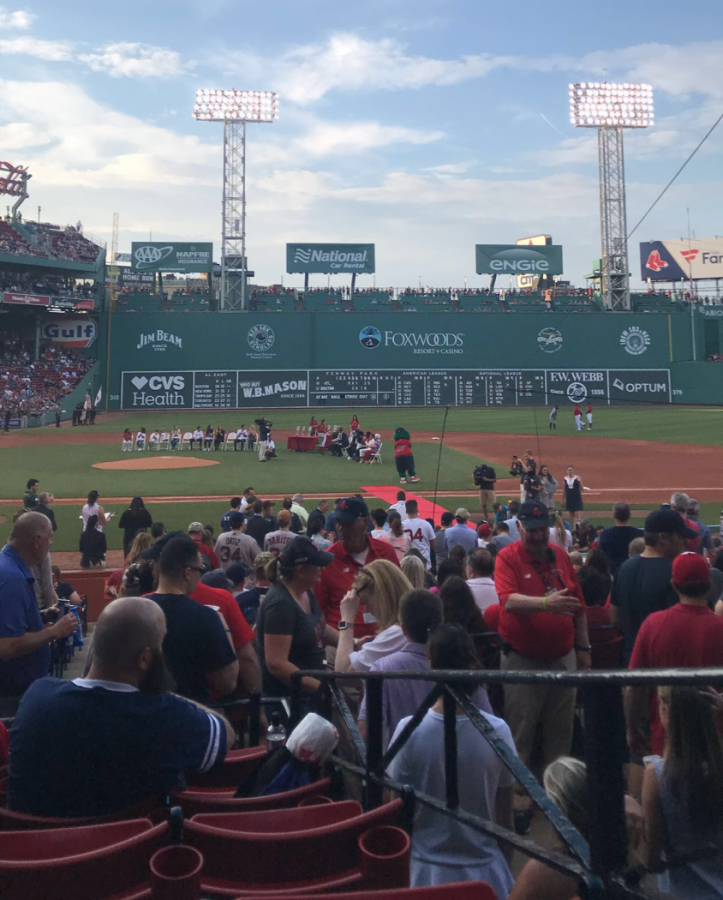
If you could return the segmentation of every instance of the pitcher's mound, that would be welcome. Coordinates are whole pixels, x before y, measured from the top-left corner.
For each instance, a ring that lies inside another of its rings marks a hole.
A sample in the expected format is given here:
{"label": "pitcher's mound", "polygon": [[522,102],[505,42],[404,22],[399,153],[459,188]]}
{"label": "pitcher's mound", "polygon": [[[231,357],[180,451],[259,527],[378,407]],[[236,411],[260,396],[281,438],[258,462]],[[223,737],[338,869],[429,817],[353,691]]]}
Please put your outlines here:
{"label": "pitcher's mound", "polygon": [[134,471],[143,470],[176,469],[203,467],[218,465],[218,461],[202,459],[193,457],[169,456],[151,456],[145,455],[126,459],[96,463],[92,467],[105,470],[130,470]]}

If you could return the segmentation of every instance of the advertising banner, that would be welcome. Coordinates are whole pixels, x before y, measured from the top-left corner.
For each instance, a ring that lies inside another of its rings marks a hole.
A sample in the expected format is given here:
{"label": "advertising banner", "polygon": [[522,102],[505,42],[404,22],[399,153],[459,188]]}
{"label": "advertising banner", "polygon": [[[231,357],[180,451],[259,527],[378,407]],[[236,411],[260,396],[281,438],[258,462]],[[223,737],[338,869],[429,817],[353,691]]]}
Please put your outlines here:
{"label": "advertising banner", "polygon": [[126,267],[119,267],[117,283],[120,287],[138,288],[139,287],[144,288],[153,287],[155,283],[155,272],[151,272],[141,271]]}
{"label": "advertising banner", "polygon": [[50,297],[38,295],[6,292],[2,295],[4,303],[9,304],[32,306],[42,306],[47,307],[50,303]]}
{"label": "advertising banner", "polygon": [[174,372],[164,371],[162,372],[124,372],[122,376],[120,403],[122,409],[146,409],[151,408],[166,409],[193,408],[193,372]]}
{"label": "advertising banner", "polygon": [[476,274],[513,275],[560,275],[563,271],[562,245],[548,245],[520,246],[516,244],[476,245]]}
{"label": "advertising banner", "polygon": [[75,318],[59,316],[44,323],[41,332],[42,339],[56,344],[79,349],[86,348],[92,345],[97,335],[97,324],[91,317],[79,317]]}
{"label": "advertising banner", "polygon": [[[537,291],[540,283],[541,276],[536,274],[519,274],[515,277],[518,289],[525,289]],[[543,234],[531,236],[517,240],[516,244],[519,246],[543,246],[552,245],[552,239],[551,235]]]}
{"label": "advertising banner", "polygon": [[683,240],[640,242],[641,278],[645,280],[670,282],[674,281],[701,280],[723,278],[723,237]]}
{"label": "advertising banner", "polygon": [[158,242],[132,242],[131,262],[133,270],[151,272],[199,272],[210,271],[212,267],[213,243],[180,243]]}
{"label": "advertising banner", "polygon": [[310,243],[288,243],[287,248],[287,273],[316,273],[333,274],[346,273],[371,274],[375,272],[375,244],[332,244]]}

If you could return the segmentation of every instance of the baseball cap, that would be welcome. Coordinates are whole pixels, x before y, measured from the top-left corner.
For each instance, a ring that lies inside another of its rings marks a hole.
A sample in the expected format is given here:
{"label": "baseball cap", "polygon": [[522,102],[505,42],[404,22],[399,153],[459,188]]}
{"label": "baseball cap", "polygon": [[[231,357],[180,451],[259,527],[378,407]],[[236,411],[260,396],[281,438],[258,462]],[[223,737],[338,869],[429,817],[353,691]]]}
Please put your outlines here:
{"label": "baseball cap", "polygon": [[188,528],[188,533],[202,533],[204,529],[203,523],[199,522],[192,522]]}
{"label": "baseball cap", "polygon": [[477,530],[479,537],[483,539],[487,539],[491,534],[491,528],[488,522],[484,521],[479,526]]}
{"label": "baseball cap", "polygon": [[231,564],[226,570],[226,574],[229,580],[234,584],[240,583],[251,574],[251,568],[245,563],[239,562]]}
{"label": "baseball cap", "polygon": [[470,514],[468,510],[464,508],[458,508],[455,512],[455,518],[460,519],[464,519],[466,520],[470,518]]}
{"label": "baseball cap", "polygon": [[284,566],[293,566],[307,564],[322,567],[329,565],[334,559],[334,555],[326,551],[321,551],[307,536],[299,535],[286,545],[279,558],[280,563]]}
{"label": "baseball cap", "polygon": [[692,552],[685,552],[680,554],[673,560],[672,571],[672,581],[677,584],[696,583],[710,583],[710,566],[700,554]]}
{"label": "baseball cap", "polygon": [[700,536],[698,532],[694,531],[686,526],[685,521],[679,513],[671,509],[657,509],[650,513],[647,517],[644,524],[644,531],[652,533],[664,533],[669,534],[676,533],[685,538],[696,538]]}
{"label": "baseball cap", "polygon": [[177,529],[176,531],[168,532],[156,542],[140,554],[141,558],[145,560],[154,560],[158,558],[165,547],[171,539],[179,537],[188,537],[185,533]]}
{"label": "baseball cap", "polygon": [[339,504],[335,514],[336,521],[347,524],[352,522],[359,518],[364,518],[369,516],[369,511],[367,505],[363,500],[353,497],[342,498]]}
{"label": "baseball cap", "polygon": [[454,518],[453,514],[449,512],[444,512],[441,516],[441,524],[447,526],[453,522]]}
{"label": "baseball cap", "polygon": [[549,509],[537,500],[521,503],[517,518],[527,530],[531,529],[549,528],[550,524]]}
{"label": "baseball cap", "polygon": [[243,513],[239,512],[234,512],[229,515],[228,522],[229,525],[232,530],[236,529],[242,526],[246,518]]}
{"label": "baseball cap", "polygon": [[228,577],[226,572],[222,569],[218,568],[203,574],[201,578],[201,582],[206,585],[215,588],[230,590],[234,584]]}

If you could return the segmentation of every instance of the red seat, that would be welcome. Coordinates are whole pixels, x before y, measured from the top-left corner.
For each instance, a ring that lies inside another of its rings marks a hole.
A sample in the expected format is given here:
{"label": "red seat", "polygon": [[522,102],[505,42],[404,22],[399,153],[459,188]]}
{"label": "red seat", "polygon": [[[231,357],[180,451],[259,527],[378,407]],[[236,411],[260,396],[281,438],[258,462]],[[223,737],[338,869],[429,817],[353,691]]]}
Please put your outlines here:
{"label": "red seat", "polygon": [[10,898],[26,898],[34,900],[101,900],[112,897],[117,899],[138,894],[140,888],[149,882],[149,862],[152,855],[168,841],[168,824],[154,825],[147,818],[121,822],[81,827],[4,833],[0,845],[0,896]]}
{"label": "red seat", "polygon": [[343,801],[341,802],[306,806],[293,809],[282,809],[252,812],[199,814],[192,817],[191,822],[197,824],[228,831],[258,834],[296,832],[324,827],[360,816],[363,812],[360,804],[355,801]]}
{"label": "red seat", "polygon": [[256,810],[269,810],[295,807],[305,799],[326,794],[331,789],[331,779],[327,778],[288,792],[265,796],[245,798],[234,798],[235,789],[212,789],[205,788],[171,792],[172,805],[180,806],[186,818],[202,813],[225,812],[240,812]]}
{"label": "red seat", "polygon": [[232,787],[237,788],[253,776],[267,755],[266,749],[262,747],[251,748],[228,752],[222,765],[218,766],[206,773],[188,773],[191,780],[189,786],[190,791],[197,787]]}
{"label": "red seat", "polygon": [[[241,832],[199,822],[196,817],[184,825],[184,842],[202,852],[205,861],[202,880],[203,888],[207,892],[233,896],[241,890],[310,890],[351,885],[374,877],[375,870],[384,871],[384,878],[379,884],[394,886],[393,872],[402,872],[396,879],[397,886],[406,886],[408,882],[410,845],[406,834],[396,827],[391,829],[389,846],[394,849],[390,870],[386,871],[384,863],[389,855],[384,847],[374,843],[373,836],[382,826],[396,826],[401,820],[402,802],[397,800],[370,812],[320,827],[278,834]],[[366,853],[360,849],[359,842],[362,836],[371,841]],[[361,860],[372,855],[373,865],[367,872]],[[332,805],[310,809],[332,809]],[[401,844],[396,849],[394,837]]]}
{"label": "red seat", "polygon": [[[350,893],[338,893],[333,895],[333,900],[496,900],[496,893],[486,882],[466,882],[430,887],[383,890],[366,890]],[[260,894],[245,893],[236,900],[288,900],[288,894],[271,892]],[[304,900],[329,900],[329,894],[304,894]]]}

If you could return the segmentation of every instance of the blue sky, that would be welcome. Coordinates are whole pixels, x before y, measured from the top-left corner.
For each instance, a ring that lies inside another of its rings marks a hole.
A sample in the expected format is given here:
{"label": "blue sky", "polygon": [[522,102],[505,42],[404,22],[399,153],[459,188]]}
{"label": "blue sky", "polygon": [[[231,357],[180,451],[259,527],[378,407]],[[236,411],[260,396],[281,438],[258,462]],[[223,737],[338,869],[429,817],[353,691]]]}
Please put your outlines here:
{"label": "blue sky", "polygon": [[[248,128],[248,257],[262,284],[282,279],[287,240],[376,242],[377,284],[462,285],[487,283],[474,273],[474,243],[502,243],[542,231],[564,246],[565,275],[579,284],[599,252],[596,132],[571,128],[567,108],[567,84],[580,80],[645,81],[655,89],[655,128],[626,135],[629,228],[636,222],[723,109],[723,7],[719,1],[638,3],[522,2],[371,0],[363,4],[321,1],[252,3],[240,0],[127,0],[122,4],[40,0],[26,6],[0,5],[0,159],[29,165],[34,177],[25,216],[64,223],[82,219],[87,231],[109,240],[113,211],[120,213],[120,250],[143,238],[201,240],[220,242],[221,126],[196,122],[190,115],[197,86],[280,91],[280,121]],[[721,234],[721,165],[723,124],[632,238],[630,252],[634,281],[638,281],[637,240],[678,238],[686,234],[686,208],[697,236]]]}

